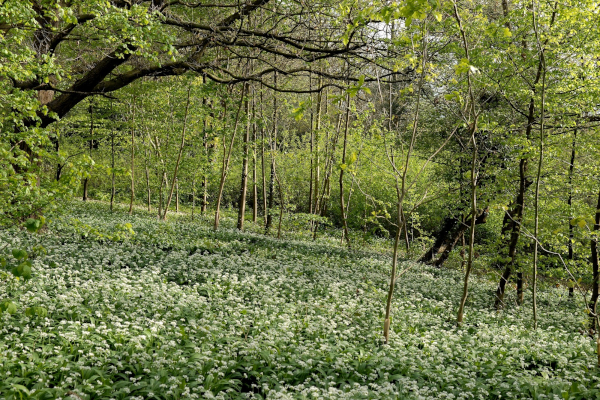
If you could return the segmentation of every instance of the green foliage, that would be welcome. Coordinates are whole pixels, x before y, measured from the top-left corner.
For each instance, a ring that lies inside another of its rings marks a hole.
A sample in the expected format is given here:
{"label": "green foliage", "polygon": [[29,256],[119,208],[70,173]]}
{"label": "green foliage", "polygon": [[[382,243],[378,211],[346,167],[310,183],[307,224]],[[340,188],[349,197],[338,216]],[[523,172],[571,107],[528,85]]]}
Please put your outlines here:
{"label": "green foliage", "polygon": [[[579,332],[580,322],[586,320],[583,303],[568,301],[564,289],[546,288],[539,294],[540,320],[536,332],[528,326],[530,307],[516,308],[510,293],[507,309],[500,314],[488,307],[495,284],[475,276],[467,311],[469,323],[460,329],[454,325],[454,312],[462,280],[461,272],[402,262],[402,268],[413,266],[397,285],[390,345],[383,346],[380,332],[390,257],[361,251],[350,252],[333,244],[292,240],[280,241],[260,235],[226,230],[215,232],[198,224],[180,221],[160,222],[147,217],[105,212],[99,205],[69,205],[71,216],[103,233],[130,223],[137,234],[126,241],[97,241],[95,236],[82,237],[80,229],[61,219],[36,236],[12,229],[0,231],[0,243],[17,241],[23,249],[42,243],[47,253],[36,258],[37,277],[26,282],[13,279],[0,286],[0,328],[15,333],[0,339],[1,365],[0,397],[8,399],[29,395],[41,397],[66,397],[75,392],[79,397],[118,398],[161,396],[170,399],[185,397],[258,398],[304,398],[308,387],[312,397],[327,399],[352,398],[474,397],[523,399],[542,396],[578,399],[593,398],[598,394],[598,376],[585,373],[596,368],[595,343]],[[28,360],[37,360],[22,374],[22,365]]]}

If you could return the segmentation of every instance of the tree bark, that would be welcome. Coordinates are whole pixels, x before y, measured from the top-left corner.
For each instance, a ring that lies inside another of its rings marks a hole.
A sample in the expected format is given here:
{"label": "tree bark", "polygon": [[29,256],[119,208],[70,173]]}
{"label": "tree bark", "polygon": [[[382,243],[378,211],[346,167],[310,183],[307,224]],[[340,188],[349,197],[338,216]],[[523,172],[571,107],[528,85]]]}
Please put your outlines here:
{"label": "tree bark", "polygon": [[115,156],[114,141],[115,133],[113,132],[111,136],[111,186],[110,207],[110,211],[113,212],[115,193],[116,188],[115,187]]}
{"label": "tree bark", "polygon": [[237,133],[239,121],[240,114],[242,107],[245,94],[246,85],[243,85],[242,90],[239,107],[237,112],[235,121],[234,128],[229,146],[228,153],[224,146],[224,150],[220,184],[217,198],[214,222],[213,228],[215,231],[218,229],[220,220],[220,209],[225,182],[228,174],[230,160],[232,151]]}
{"label": "tree bark", "polygon": [[[275,153],[277,146],[277,94],[275,91],[273,94],[273,125],[272,136],[270,141],[271,153],[271,167],[269,183],[269,195],[268,202],[269,212],[267,213],[266,232],[268,232],[272,224],[272,216],[270,213],[274,206],[274,189],[275,167]],[[277,87],[277,74],[275,71],[274,76],[274,86]]]}
{"label": "tree bark", "polygon": [[[519,173],[519,190],[515,201],[510,210],[505,211],[501,233],[502,237],[510,235],[508,239],[508,252],[507,256],[508,260],[503,261],[500,265],[504,265],[504,270],[499,282],[495,295],[495,308],[499,309],[503,307],[504,297],[506,286],[513,272],[517,247],[520,236],[521,225],[525,203],[525,194],[528,188],[534,181],[527,179],[526,173],[527,173],[528,160],[524,158],[520,160]],[[517,284],[522,286],[522,282]]]}
{"label": "tree bark", "polygon": [[178,214],[179,210],[179,191],[178,178],[176,178],[175,182],[175,186],[176,204],[176,211]]}
{"label": "tree bark", "polygon": [[[146,185],[147,195],[147,208],[148,212],[151,212],[151,194],[150,179],[150,175],[148,163],[148,160],[150,156],[150,151],[146,149],[145,168]],[[145,144],[144,142],[144,147],[146,147]]]}
{"label": "tree bark", "polygon": [[[188,89],[186,107],[185,111],[184,120],[179,151],[175,166],[171,183],[169,195],[163,213],[162,220],[166,220],[167,213],[171,202],[174,189],[177,184],[177,175],[182,155],[185,142],[185,137],[187,126],[187,122],[189,110],[190,101],[191,85]],[[178,204],[178,198],[177,201]]]}
{"label": "tree bark", "polygon": [[[264,226],[266,230],[268,218],[267,194],[266,175],[265,150],[265,131],[264,126],[265,125],[261,124],[261,159],[262,181],[262,198],[263,208]],[[263,90],[261,90],[260,96],[260,100],[261,105],[260,109],[261,113],[261,120],[264,120],[263,105]]]}
{"label": "tree bark", "polygon": [[[344,198],[345,197],[344,190],[344,183],[343,179],[346,166],[347,140],[347,136],[349,125],[350,103],[350,98],[349,93],[346,97],[346,107],[345,124],[343,140],[342,156],[340,172],[339,178],[340,194],[340,203],[341,215],[343,226],[343,235],[346,240],[348,248],[352,247],[351,246],[351,242],[349,237],[349,233],[345,209]],[[343,243],[344,238],[342,238]]]}
{"label": "tree bark", "polygon": [[[473,219],[470,218],[464,222],[457,218],[456,217],[446,218],[442,227],[439,232],[435,235],[436,239],[432,246],[418,261],[439,267],[441,267],[464,234],[469,228]],[[478,212],[475,223],[477,225],[486,223],[488,214],[487,208]]]}
{"label": "tree bark", "polygon": [[[93,118],[93,103],[90,101],[89,111],[90,115],[90,130],[89,151],[89,155],[91,159],[93,144],[94,123]],[[87,202],[88,198],[88,194],[89,176],[84,179],[83,191],[83,195],[82,200]]]}
{"label": "tree bark", "polygon": [[592,295],[590,301],[589,307],[591,311],[590,316],[593,320],[592,329],[597,330],[598,328],[597,323],[598,319],[597,314],[597,304],[600,292],[600,276],[599,253],[598,245],[600,230],[600,191],[599,189],[598,196],[595,217],[595,223],[593,228],[591,244],[591,257],[593,277],[592,286]]}
{"label": "tree bark", "polygon": [[252,177],[253,197],[253,205],[252,222],[255,223],[257,222],[258,214],[258,198],[257,175],[257,151],[256,147],[257,143],[257,129],[255,117],[256,117],[255,108],[255,102],[254,89],[252,92],[252,147],[253,155],[252,153],[253,165]]}
{"label": "tree bark", "polygon": [[135,97],[133,98],[132,113],[131,139],[131,193],[129,209],[129,215],[132,215],[133,209],[133,205],[135,193],[134,169],[135,165],[134,163],[135,159],[135,152],[134,148],[135,140]]}
{"label": "tree bark", "polygon": [[[576,154],[576,145],[577,129],[575,129],[573,133],[573,137],[572,144],[570,160],[568,178],[568,188],[569,192],[568,196],[567,203],[569,207],[570,216],[567,222],[569,230],[568,249],[568,258],[571,263],[570,268],[574,260],[574,253],[573,244],[574,236],[573,225],[569,222],[574,218],[572,209],[573,187],[573,182],[574,166]],[[574,281],[569,287],[569,297],[574,297]]]}
{"label": "tree bark", "polygon": [[[248,149],[250,138],[250,117],[249,119],[250,107],[248,97],[245,98],[245,108],[247,121],[245,134],[243,140],[243,153],[242,170],[238,213],[237,230],[243,230],[244,224],[246,203],[248,175],[248,161],[249,149]],[[246,93],[249,91],[248,84],[246,84]]]}

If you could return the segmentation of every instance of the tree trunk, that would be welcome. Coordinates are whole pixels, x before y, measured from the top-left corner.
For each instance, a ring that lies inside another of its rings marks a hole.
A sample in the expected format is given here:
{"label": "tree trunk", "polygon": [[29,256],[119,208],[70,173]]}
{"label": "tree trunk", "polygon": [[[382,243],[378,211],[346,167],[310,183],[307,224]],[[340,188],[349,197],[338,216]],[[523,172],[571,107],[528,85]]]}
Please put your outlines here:
{"label": "tree trunk", "polygon": [[345,126],[344,130],[341,166],[339,178],[340,194],[340,199],[341,215],[343,226],[343,237],[344,235],[349,249],[351,246],[345,209],[344,198],[345,197],[344,190],[344,183],[343,179],[346,166],[347,140],[347,136],[349,125],[350,103],[350,97],[348,94],[346,97],[346,105]]}
{"label": "tree trunk", "polygon": [[[435,236],[437,238],[432,246],[418,261],[421,262],[441,267],[464,234],[469,228],[471,224],[471,218],[464,222],[457,218],[446,218],[442,227]],[[487,208],[478,212],[475,223],[476,225],[486,223],[488,214]]]}
{"label": "tree trunk", "polygon": [[[212,163],[210,156],[209,149],[213,146],[209,146],[208,135],[208,124],[207,119],[208,118],[204,117],[203,124],[203,141],[205,158],[206,164],[203,173],[203,177],[201,185],[202,189],[202,193],[201,216],[207,211],[208,201],[208,176],[209,168]],[[211,120],[214,119],[214,111],[212,107],[212,102],[208,102],[207,97],[208,96],[204,96],[202,102],[204,109],[208,105],[210,112],[209,114],[211,118]],[[206,84],[206,77],[207,76],[203,75],[203,84]]]}
{"label": "tree trunk", "polygon": [[[239,202],[238,213],[237,230],[243,230],[245,215],[248,175],[248,161],[249,149],[248,149],[250,138],[250,120],[249,115],[250,111],[248,97],[245,98],[245,108],[247,121],[245,134],[243,140],[243,154],[242,169]],[[246,92],[249,92],[248,84],[246,84]]]}
{"label": "tree trunk", "polygon": [[114,139],[115,135],[114,132],[111,136],[111,168],[112,172],[111,177],[111,186],[110,207],[110,211],[113,212],[114,201],[115,193],[115,158]]}
{"label": "tree trunk", "polygon": [[[269,197],[268,202],[269,212],[267,215],[266,232],[268,232],[272,224],[272,216],[270,212],[274,206],[274,194],[275,160],[275,153],[277,146],[277,92],[274,92],[273,99],[273,124],[272,137],[270,141],[271,153],[271,170],[269,182]],[[277,74],[275,71],[274,76],[274,87],[277,88]]]}
{"label": "tree trunk", "polygon": [[[89,111],[90,115],[90,130],[89,153],[91,159],[93,144],[94,123],[93,118],[93,103],[90,101]],[[83,196],[82,200],[87,202],[88,198],[88,191],[89,179],[87,176],[84,180],[83,192]]]}
{"label": "tree trunk", "polygon": [[[569,207],[570,216],[567,222],[569,230],[568,249],[568,258],[571,263],[568,267],[573,267],[574,255],[573,245],[574,235],[574,227],[571,223],[571,221],[574,217],[572,209],[573,186],[573,182],[574,166],[576,154],[576,145],[577,129],[574,129],[573,136],[569,168],[568,179],[568,189],[569,191],[567,203]],[[575,281],[573,284],[569,285],[569,297],[574,297],[574,287]]]}
{"label": "tree trunk", "polygon": [[[314,169],[315,167],[314,180],[314,190],[311,209],[314,210],[315,214],[318,214],[317,208],[318,208],[317,204],[319,195],[320,173],[320,145],[319,147],[320,136],[319,135],[321,127],[321,112],[322,94],[320,91],[317,96],[317,113],[315,131],[315,151],[314,149],[315,158]],[[321,84],[321,78],[319,81],[319,87]]]}
{"label": "tree trunk", "polygon": [[254,89],[252,92],[252,146],[253,155],[252,153],[253,165],[252,178],[253,196],[253,207],[252,222],[255,223],[257,222],[258,212],[258,198],[257,175],[257,151],[256,147],[257,141],[257,129],[255,117],[256,117],[255,110],[255,104]]}
{"label": "tree trunk", "polygon": [[[457,325],[463,324],[464,309],[468,295],[469,276],[473,266],[475,233],[477,214],[477,199],[478,173],[477,169],[478,148],[475,134],[477,130],[478,114],[475,109],[475,99],[472,86],[471,77],[471,72],[467,71],[468,92],[470,99],[470,115],[467,122],[471,127],[470,138],[473,150],[472,152],[470,181],[471,185],[471,217],[468,259],[464,278],[463,291],[457,314]],[[461,36],[466,59],[470,62],[469,48],[459,12],[456,3],[454,3],[454,13]]]}
{"label": "tree trunk", "polygon": [[540,113],[539,151],[538,166],[535,185],[534,208],[534,246],[533,265],[532,288],[532,298],[533,328],[537,329],[538,316],[537,315],[537,278],[538,258],[539,242],[538,244],[539,228],[539,197],[541,178],[544,156],[545,108],[546,80],[545,48],[541,46],[539,34],[535,20],[535,9],[533,16],[534,20],[534,29],[538,45],[539,55],[539,63],[542,69],[541,71],[542,77]]}
{"label": "tree trunk", "polygon": [[[151,151],[149,147],[146,142],[146,136],[150,139],[149,134],[143,136],[143,146],[145,150],[144,152],[145,156],[144,163],[146,181],[147,201],[147,208],[148,212],[151,212],[151,190],[150,179],[149,162],[151,155]],[[143,122],[142,125],[143,127]]]}
{"label": "tree trunk", "polygon": [[[495,309],[501,309],[504,303],[504,296],[507,282],[513,272],[517,246],[520,236],[520,231],[525,204],[524,199],[526,190],[533,182],[526,177],[528,162],[527,158],[520,159],[519,176],[519,191],[512,210],[505,213],[502,230],[502,236],[506,236],[510,231],[510,238],[508,242],[508,260],[502,263],[505,267],[496,291],[495,298]],[[536,76],[531,85],[533,94],[530,98],[527,117],[527,124],[525,134],[528,143],[531,138],[531,134],[535,120],[535,104],[536,86],[542,77],[542,62],[538,62]],[[503,1],[503,12],[505,17],[508,17],[508,3]],[[507,29],[511,30],[510,22],[506,22]],[[555,10],[551,19],[554,22]],[[523,42],[523,46],[526,47],[526,42]]]}
{"label": "tree trunk", "polygon": [[[262,181],[262,198],[263,208],[264,226],[266,230],[268,220],[267,195],[266,174],[265,151],[265,132],[264,125],[261,124],[261,159]],[[263,91],[261,90],[260,98],[261,100],[261,120],[264,120],[263,107]]]}
{"label": "tree trunk", "polygon": [[176,202],[176,213],[180,212],[179,211],[179,191],[178,178],[176,178],[175,186]]}
{"label": "tree trunk", "polygon": [[517,246],[520,236],[520,232],[521,224],[525,202],[525,194],[527,189],[533,182],[527,179],[526,175],[528,162],[527,159],[521,159],[519,170],[519,191],[516,199],[510,210],[505,211],[501,233],[502,238],[510,235],[508,241],[508,249],[507,260],[503,261],[501,265],[504,265],[504,270],[498,285],[495,296],[495,308],[499,309],[503,307],[504,297],[506,286],[513,271]]}
{"label": "tree trunk", "polygon": [[133,205],[135,193],[134,182],[134,168],[135,154],[134,150],[135,136],[135,129],[134,125],[135,123],[135,97],[133,98],[132,113],[131,139],[131,193],[129,209],[129,215],[132,215],[133,209]]}
{"label": "tree trunk", "polygon": [[600,271],[599,260],[598,237],[600,233],[600,191],[599,189],[598,196],[595,217],[595,223],[593,228],[591,244],[591,258],[593,275],[592,292],[589,307],[591,312],[590,316],[593,320],[592,329],[597,330],[598,328],[597,323],[598,319],[597,314],[597,306],[600,290]]}
{"label": "tree trunk", "polygon": [[221,177],[217,198],[214,222],[213,228],[215,231],[218,229],[220,220],[220,209],[224,187],[229,168],[229,164],[231,156],[232,151],[237,133],[239,121],[240,114],[242,107],[245,94],[246,85],[243,85],[242,90],[239,107],[237,112],[233,131],[228,151],[224,148]]}
{"label": "tree trunk", "polygon": [[[165,206],[162,218],[164,220],[166,220],[167,213],[172,199],[174,188],[177,184],[177,175],[182,155],[185,142],[185,137],[187,126],[187,122],[189,110],[191,86],[188,89],[186,106],[184,118],[184,123],[182,131],[180,146],[178,156],[176,162],[167,202]],[[178,207],[178,195],[177,197],[177,209]]]}
{"label": "tree trunk", "polygon": [[309,185],[308,204],[307,211],[309,214],[313,214],[313,184],[314,172],[313,170],[315,161],[314,158],[314,111],[312,101],[312,73],[309,76],[309,86],[311,106],[310,117],[310,139],[309,143],[310,147],[310,157],[309,180]]}

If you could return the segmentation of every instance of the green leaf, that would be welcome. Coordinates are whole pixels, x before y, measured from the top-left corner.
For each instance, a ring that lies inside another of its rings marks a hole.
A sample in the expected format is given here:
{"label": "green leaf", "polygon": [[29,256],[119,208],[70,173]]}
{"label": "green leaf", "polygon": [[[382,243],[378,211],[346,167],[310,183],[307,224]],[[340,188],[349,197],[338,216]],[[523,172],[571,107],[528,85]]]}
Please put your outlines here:
{"label": "green leaf", "polygon": [[18,260],[24,259],[27,257],[27,253],[25,250],[17,249],[13,249],[12,252],[13,257],[17,259]]}
{"label": "green leaf", "polygon": [[17,307],[15,303],[10,300],[5,300],[0,303],[0,312],[6,312],[10,314],[15,314],[17,311]]}
{"label": "green leaf", "polygon": [[33,306],[35,307],[30,307],[26,309],[25,314],[26,316],[33,317],[37,316],[40,317],[45,317],[49,314],[46,308],[39,306]]}
{"label": "green leaf", "polygon": [[26,228],[29,232],[34,233],[38,231],[41,227],[42,225],[41,221],[37,219],[29,218],[25,223]]}

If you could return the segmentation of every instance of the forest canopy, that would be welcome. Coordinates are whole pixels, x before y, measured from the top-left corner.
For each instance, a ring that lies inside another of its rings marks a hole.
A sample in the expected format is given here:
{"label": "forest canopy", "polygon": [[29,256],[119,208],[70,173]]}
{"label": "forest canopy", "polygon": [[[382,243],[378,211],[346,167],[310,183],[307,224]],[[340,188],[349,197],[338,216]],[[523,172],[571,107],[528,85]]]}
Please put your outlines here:
{"label": "forest canopy", "polygon": [[[184,216],[199,235],[218,235],[221,230],[319,244],[333,240],[350,253],[369,250],[389,257],[381,298],[381,342],[388,345],[394,330],[395,291],[414,265],[455,274],[457,295],[451,310],[453,324],[465,326],[471,279],[494,281],[485,301],[496,312],[527,305],[534,331],[542,319],[538,299],[549,288],[564,289],[585,322],[576,329],[598,339],[600,196],[600,75],[599,3],[595,1],[426,0],[388,1],[341,0],[242,1],[166,0],[0,0],[0,227],[43,235],[53,229],[120,243],[134,239],[135,227],[121,220],[111,234],[74,216],[69,226],[67,211],[81,201],[105,204],[112,212],[151,216],[161,226],[175,226]],[[12,252],[15,264],[3,262],[13,278],[32,279],[31,248],[25,254]]]}

